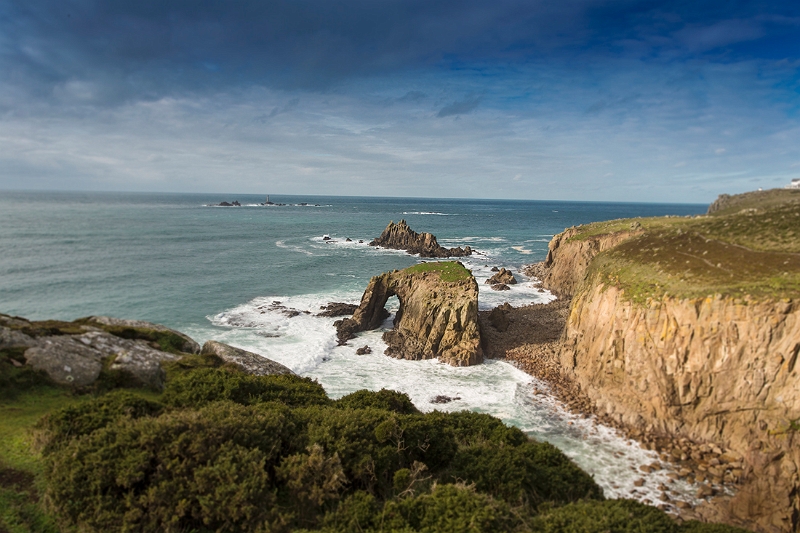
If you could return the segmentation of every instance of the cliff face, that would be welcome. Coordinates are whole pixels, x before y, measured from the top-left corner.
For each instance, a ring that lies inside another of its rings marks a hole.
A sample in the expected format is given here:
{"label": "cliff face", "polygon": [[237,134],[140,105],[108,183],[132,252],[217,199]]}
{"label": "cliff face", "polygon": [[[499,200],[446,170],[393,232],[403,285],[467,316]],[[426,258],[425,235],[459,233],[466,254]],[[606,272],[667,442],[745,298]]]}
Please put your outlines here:
{"label": "cliff face", "polygon": [[447,249],[439,245],[435,236],[430,233],[417,233],[410,228],[404,219],[398,223],[390,222],[380,236],[369,243],[370,246],[379,246],[392,249],[405,250],[410,254],[419,254],[420,257],[431,258],[463,257],[473,254],[471,249],[468,245],[463,249],[459,247]]}
{"label": "cliff face", "polygon": [[[664,295],[637,302],[619,285],[609,280],[609,273],[590,268],[597,254],[614,248],[643,230],[639,229],[576,239],[579,229],[572,228],[553,238],[546,261],[528,270],[557,294],[574,296],[558,353],[563,373],[575,380],[594,402],[597,412],[611,416],[621,423],[647,431],[712,443],[728,449],[736,476],[742,483],[733,499],[717,501],[707,516],[770,532],[798,531],[800,514],[800,451],[797,446],[800,412],[797,361],[800,350],[800,304],[797,300],[769,296],[743,297],[715,295],[699,298]],[[713,464],[705,464],[709,479],[722,478],[726,470]]]}
{"label": "cliff face", "polygon": [[797,385],[797,360],[800,349],[800,306],[791,301],[751,301],[719,297],[680,300],[667,297],[644,306],[632,303],[616,288],[592,283],[574,297],[561,352],[562,369],[572,374],[600,410],[624,423],[658,432],[687,436],[695,440],[718,443],[742,456],[744,485],[730,503],[729,514],[767,531],[787,531],[797,528],[800,451],[796,447],[796,422],[800,417],[800,389]]}
{"label": "cliff face", "polygon": [[[441,361],[456,366],[467,366],[480,363],[483,359],[477,316],[478,285],[472,275],[458,263],[428,263],[400,271],[389,272],[372,278],[353,317],[335,322],[340,345],[353,337],[356,332],[377,328],[389,314],[384,307],[389,297],[396,295],[400,302],[400,308],[395,317],[393,330],[384,333],[383,339],[389,346],[385,353],[396,358],[415,360],[437,358]],[[460,274],[454,278],[437,269],[436,265],[458,265],[451,267]]]}

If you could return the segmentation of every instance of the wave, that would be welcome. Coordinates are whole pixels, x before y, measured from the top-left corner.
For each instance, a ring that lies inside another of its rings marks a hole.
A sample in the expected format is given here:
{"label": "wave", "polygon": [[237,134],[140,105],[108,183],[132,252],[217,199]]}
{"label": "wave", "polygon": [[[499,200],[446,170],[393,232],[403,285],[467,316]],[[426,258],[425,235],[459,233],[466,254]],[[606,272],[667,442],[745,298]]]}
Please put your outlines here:
{"label": "wave", "polygon": [[437,212],[415,211],[409,212],[408,211],[401,213],[404,215],[421,215],[444,216],[458,216],[458,214],[445,213]]}
{"label": "wave", "polygon": [[293,245],[287,245],[283,240],[279,240],[274,244],[280,248],[312,256],[316,255],[314,253],[303,248],[299,246]]}

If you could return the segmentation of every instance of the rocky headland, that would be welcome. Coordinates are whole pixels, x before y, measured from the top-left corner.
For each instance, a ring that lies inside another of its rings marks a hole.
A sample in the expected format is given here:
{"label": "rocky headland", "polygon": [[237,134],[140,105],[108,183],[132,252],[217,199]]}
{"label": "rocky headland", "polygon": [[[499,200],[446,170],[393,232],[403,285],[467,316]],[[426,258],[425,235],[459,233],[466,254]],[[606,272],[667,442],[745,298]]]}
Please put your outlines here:
{"label": "rocky headland", "polygon": [[483,359],[477,316],[478,286],[470,272],[457,262],[430,262],[417,265],[403,270],[384,273],[371,279],[352,318],[339,320],[335,323],[339,343],[343,344],[355,337],[355,333],[378,328],[389,315],[384,306],[390,297],[397,295],[400,307],[395,317],[393,330],[384,333],[383,337],[388,346],[385,354],[398,358],[415,360],[436,358],[453,366],[466,366],[480,363]]}
{"label": "rocky headland", "polygon": [[[684,510],[691,516],[728,522],[766,533],[796,531],[800,525],[800,451],[796,443],[800,429],[800,394],[796,369],[800,337],[800,191],[775,190],[721,198],[711,206],[709,216],[618,220],[572,228],[552,238],[546,260],[527,270],[565,300],[571,298],[566,314],[563,306],[538,316],[562,317],[563,327],[557,336],[551,321],[549,338],[535,343],[511,337],[505,350],[496,347],[486,355],[518,359],[529,371],[553,382],[574,409],[594,413],[662,452],[663,456],[684,466],[677,475],[701,483],[698,497],[708,500],[693,510]],[[536,317],[527,319],[508,309],[506,318],[536,328]],[[490,335],[502,335],[497,328],[490,327]]]}
{"label": "rocky headland", "polygon": [[398,223],[390,222],[379,237],[370,242],[369,245],[393,249],[404,250],[411,254],[417,254],[424,258],[437,258],[462,257],[471,255],[474,251],[468,246],[447,249],[439,245],[435,236],[430,233],[417,233],[410,228],[404,219]]}

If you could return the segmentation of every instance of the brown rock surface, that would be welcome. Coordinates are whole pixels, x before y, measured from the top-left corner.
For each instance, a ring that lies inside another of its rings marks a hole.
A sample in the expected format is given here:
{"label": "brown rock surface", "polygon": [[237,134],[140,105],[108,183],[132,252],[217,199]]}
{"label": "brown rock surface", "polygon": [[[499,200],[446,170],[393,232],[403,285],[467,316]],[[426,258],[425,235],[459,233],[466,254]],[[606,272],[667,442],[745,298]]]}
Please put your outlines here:
{"label": "brown rock surface", "polygon": [[495,285],[496,284],[506,284],[504,285],[516,284],[517,282],[513,275],[512,271],[502,268],[490,278],[485,281],[485,284]]}
{"label": "brown rock surface", "polygon": [[439,245],[435,236],[430,233],[417,233],[410,228],[404,219],[395,224],[392,220],[379,237],[370,242],[369,246],[380,246],[386,248],[404,250],[411,254],[419,254],[420,257],[433,258],[462,257],[472,255],[470,246],[446,249]]}
{"label": "brown rock surface", "polygon": [[[385,333],[383,337],[389,346],[385,353],[393,357],[413,360],[437,358],[441,361],[456,366],[466,366],[480,363],[483,359],[477,316],[478,287],[474,278],[460,264],[458,268],[466,274],[462,279],[446,282],[437,270],[420,270],[418,266],[399,271],[389,272],[372,278],[362,297],[361,303],[351,319],[343,319],[335,323],[340,345],[355,337],[355,333],[379,327],[388,315],[384,307],[389,297],[396,295],[401,303],[394,321],[394,329]],[[446,265],[449,263],[430,263],[427,265]]]}

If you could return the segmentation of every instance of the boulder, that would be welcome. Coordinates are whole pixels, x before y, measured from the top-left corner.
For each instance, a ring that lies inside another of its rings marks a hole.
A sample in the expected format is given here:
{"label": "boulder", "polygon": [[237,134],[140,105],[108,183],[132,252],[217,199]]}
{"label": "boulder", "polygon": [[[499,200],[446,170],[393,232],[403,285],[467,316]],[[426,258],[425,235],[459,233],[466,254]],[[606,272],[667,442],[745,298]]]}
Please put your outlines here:
{"label": "boulder", "polygon": [[37,370],[45,371],[50,379],[59,384],[78,386],[86,386],[92,384],[98,378],[103,367],[103,354],[97,350],[68,335],[41,338],[37,345],[25,351],[26,364]]}
{"label": "boulder", "polygon": [[466,366],[480,363],[483,359],[477,316],[478,286],[470,272],[459,263],[448,262],[444,263],[427,263],[399,271],[389,272],[372,278],[362,297],[361,303],[352,318],[340,320],[335,323],[339,344],[344,344],[358,332],[378,328],[389,314],[384,307],[389,297],[396,295],[401,303],[394,321],[394,329],[384,333],[383,339],[389,345],[384,354],[399,358],[415,360],[437,358],[441,361],[456,366]]}
{"label": "boulder", "polygon": [[372,350],[370,346],[366,345],[362,347],[361,347],[356,350],[356,354],[359,355],[364,355],[371,354]]}
{"label": "boulder", "polygon": [[218,357],[227,363],[233,364],[248,374],[260,376],[282,374],[294,374],[290,369],[281,364],[254,353],[219,342],[211,340],[206,342],[201,349],[201,355],[213,355]]}
{"label": "boulder", "polygon": [[507,291],[511,289],[508,285],[501,283],[495,283],[497,284],[492,284],[490,288],[493,290],[498,291]]}
{"label": "boulder", "polygon": [[509,285],[512,284],[516,284],[517,282],[513,275],[511,271],[501,267],[501,269],[484,283],[492,285],[501,284]]}
{"label": "boulder", "polygon": [[369,246],[377,246],[394,249],[404,250],[411,254],[419,254],[420,257],[438,258],[470,256],[473,250],[468,246],[464,248],[444,248],[438,244],[436,237],[430,233],[417,233],[410,228],[405,220],[401,220],[397,225],[392,220],[379,237],[370,242]]}
{"label": "boulder", "polygon": [[0,326],[0,349],[15,347],[32,347],[37,345],[37,340],[19,331],[6,327]]}

